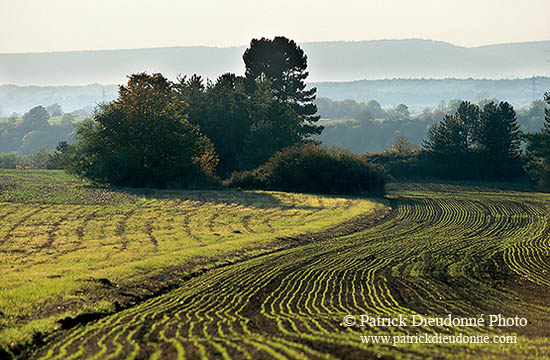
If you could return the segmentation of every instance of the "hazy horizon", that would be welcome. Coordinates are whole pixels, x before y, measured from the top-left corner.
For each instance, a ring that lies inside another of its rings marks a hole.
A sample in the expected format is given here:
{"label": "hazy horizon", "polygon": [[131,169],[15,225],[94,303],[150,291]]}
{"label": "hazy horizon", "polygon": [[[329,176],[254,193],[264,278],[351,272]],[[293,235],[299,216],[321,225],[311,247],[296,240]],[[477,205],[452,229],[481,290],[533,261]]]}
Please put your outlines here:
{"label": "hazy horizon", "polygon": [[489,45],[550,40],[550,3],[546,0],[527,0],[520,3],[512,0],[473,0],[453,1],[424,0],[410,1],[406,0],[372,1],[344,0],[336,4],[329,1],[298,1],[284,0],[276,2],[235,0],[178,1],[174,0],[139,1],[123,0],[80,2],[69,0],[52,0],[47,2],[36,0],[9,1],[0,0],[0,17],[4,29],[0,37],[0,54],[11,54],[76,51],[143,49],[163,47],[200,46],[224,48],[246,46],[252,38],[282,35],[293,39],[299,43],[344,41],[352,42],[377,40],[426,39],[445,42],[468,48]]}
{"label": "hazy horizon", "polygon": [[[472,46],[463,46],[446,41],[421,38],[403,38],[399,39],[395,38],[385,38],[383,39],[355,40],[322,40],[314,41],[296,42],[300,45],[309,44],[334,43],[353,43],[372,42],[395,41],[418,40],[449,44],[456,47],[469,49],[486,47],[504,45],[522,44],[529,43],[550,42],[550,39],[546,40],[522,41],[494,43]],[[37,54],[60,53],[85,52],[105,51],[134,50],[165,49],[163,48],[209,48],[222,49],[245,48],[249,46],[249,42],[245,44],[227,46],[205,45],[182,45],[160,46],[133,48],[114,48],[94,49],[42,51],[11,53],[0,53],[0,55],[14,55]],[[285,36],[283,34],[274,36]]]}

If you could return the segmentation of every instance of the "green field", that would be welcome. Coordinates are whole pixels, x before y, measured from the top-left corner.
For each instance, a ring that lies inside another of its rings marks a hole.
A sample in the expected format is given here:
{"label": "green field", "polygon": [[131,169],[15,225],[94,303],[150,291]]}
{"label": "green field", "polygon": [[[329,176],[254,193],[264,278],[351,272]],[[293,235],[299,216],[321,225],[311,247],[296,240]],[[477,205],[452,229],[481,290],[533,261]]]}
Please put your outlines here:
{"label": "green field", "polygon": [[[123,309],[112,309],[112,303],[96,304],[116,312],[101,319],[54,332],[44,339],[43,345],[23,355],[43,359],[143,359],[302,359],[550,359],[550,195],[491,185],[396,183],[388,185],[389,213],[384,203],[358,199],[277,193],[221,191],[151,191],[135,192],[88,187],[59,173],[37,171],[25,173],[3,173],[2,187],[16,179],[4,200],[4,219],[10,219],[0,249],[12,259],[1,263],[2,274],[9,274],[1,288],[3,314],[19,302],[5,306],[10,284],[21,289],[19,304],[34,304],[27,309],[21,305],[2,331],[1,340],[17,339],[31,331],[30,324],[14,326],[47,297],[34,297],[32,289],[46,289],[90,307],[97,292],[121,299],[117,284],[135,291],[154,279],[167,281],[171,278],[158,269],[174,269],[177,261],[195,268],[196,277],[176,270],[177,288]],[[445,318],[450,315],[458,319],[485,319],[485,324],[443,324],[412,326],[412,318]],[[485,343],[450,343],[428,344],[406,340],[429,335],[489,340]],[[361,317],[406,318],[407,324],[359,326]],[[496,317],[525,319],[526,323],[507,326],[489,326],[489,319]],[[212,266],[226,259],[214,250],[207,256],[200,252],[211,248],[241,257],[241,261],[228,261],[226,266]],[[16,188],[49,187],[62,182],[66,185],[57,190],[17,192]],[[356,317],[353,326],[346,326],[346,315]],[[261,253],[247,260],[240,250],[246,248],[249,255]],[[178,243],[188,244],[176,255]],[[72,195],[66,198],[58,193],[69,191]],[[375,340],[366,336],[389,336]],[[310,235],[295,235],[300,231]]]}
{"label": "green field", "polygon": [[111,189],[91,186],[57,171],[0,170],[0,274],[0,345],[6,348],[29,342],[60,327],[59,320],[81,314],[108,314],[140,302],[144,299],[180,285],[187,286],[185,280],[200,273],[245,259],[308,242],[301,234],[322,231],[356,216],[385,208],[383,203],[358,198],[266,192],[216,190],[202,191]]}
{"label": "green field", "polygon": [[[57,334],[35,356],[46,359],[117,358],[260,359],[310,358],[329,359],[409,358],[458,359],[546,359],[550,357],[550,325],[549,196],[544,194],[468,186],[428,184],[392,184],[389,191],[393,212],[374,226],[356,233],[315,242],[212,271],[191,280],[183,287],[94,323]],[[344,315],[388,316],[422,316],[484,317],[488,321],[490,315],[527,318],[527,326],[447,326],[348,327],[343,325]],[[382,335],[397,336],[435,334],[487,337],[505,344],[363,344],[360,335]]]}

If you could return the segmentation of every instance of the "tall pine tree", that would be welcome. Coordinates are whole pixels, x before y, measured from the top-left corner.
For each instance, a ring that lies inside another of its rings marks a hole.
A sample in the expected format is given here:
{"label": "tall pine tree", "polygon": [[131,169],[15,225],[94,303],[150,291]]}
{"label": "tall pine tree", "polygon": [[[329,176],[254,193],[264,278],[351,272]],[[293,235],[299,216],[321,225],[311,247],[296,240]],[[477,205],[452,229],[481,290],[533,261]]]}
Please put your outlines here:
{"label": "tall pine tree", "polygon": [[478,106],[463,100],[458,107],[457,111],[451,115],[445,115],[440,124],[436,124],[429,129],[428,134],[428,139],[423,143],[424,147],[428,152],[433,153],[445,158],[451,158],[458,161],[457,156],[460,157],[472,152],[473,144],[479,124],[479,118],[480,114]]}
{"label": "tall pine tree", "polygon": [[300,138],[304,138],[321,133],[323,127],[314,124],[319,120],[320,116],[316,115],[318,109],[314,103],[316,88],[306,89],[305,80],[309,74],[306,70],[307,66],[307,57],[304,52],[295,42],[284,37],[276,37],[272,40],[265,38],[253,39],[243,56],[248,91],[252,95],[258,88],[259,84],[265,85],[266,80],[270,85],[273,96],[279,103],[289,105],[294,113],[294,121],[296,125],[296,133]]}
{"label": "tall pine tree", "polygon": [[480,121],[476,133],[476,148],[479,153],[489,159],[497,161],[506,161],[518,159],[521,153],[520,146],[520,133],[515,111],[509,103],[505,102],[496,103],[491,101],[484,106],[480,116]]}

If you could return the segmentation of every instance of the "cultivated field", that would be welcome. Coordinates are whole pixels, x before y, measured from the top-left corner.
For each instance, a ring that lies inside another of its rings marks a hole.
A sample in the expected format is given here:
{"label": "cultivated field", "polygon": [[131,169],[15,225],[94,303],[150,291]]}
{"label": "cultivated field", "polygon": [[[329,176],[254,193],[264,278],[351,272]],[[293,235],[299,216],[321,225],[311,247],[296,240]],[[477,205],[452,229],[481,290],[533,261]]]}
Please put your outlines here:
{"label": "cultivated field", "polygon": [[142,190],[108,189],[89,186],[58,171],[18,171],[0,170],[0,348],[13,348],[30,341],[39,342],[42,336],[57,328],[73,326],[76,322],[115,312],[180,285],[186,286],[186,280],[210,269],[227,265],[240,260],[309,242],[302,234],[325,230],[356,216],[386,207],[381,203],[352,197],[334,197],[273,192]]}
{"label": "cultivated field", "polygon": [[[366,359],[370,358],[545,359],[550,358],[550,226],[549,222],[550,198],[543,194],[465,186],[428,184],[395,184],[390,187],[392,213],[372,224],[365,223],[362,231],[342,236],[335,233],[323,239],[207,272],[186,282],[178,289],[92,323],[57,333],[34,356],[45,359],[78,359],[87,357],[106,359],[135,358],[242,359],[327,358]],[[529,323],[525,326],[498,327],[494,326],[409,326],[375,327],[344,326],[345,315],[362,315],[385,317],[423,315],[441,317],[451,314],[455,317],[477,317],[501,314],[505,317],[525,317]],[[487,336],[507,344],[421,344],[363,343],[360,335],[383,335],[398,336],[435,333],[450,335]],[[154,248],[146,238],[141,244]]]}

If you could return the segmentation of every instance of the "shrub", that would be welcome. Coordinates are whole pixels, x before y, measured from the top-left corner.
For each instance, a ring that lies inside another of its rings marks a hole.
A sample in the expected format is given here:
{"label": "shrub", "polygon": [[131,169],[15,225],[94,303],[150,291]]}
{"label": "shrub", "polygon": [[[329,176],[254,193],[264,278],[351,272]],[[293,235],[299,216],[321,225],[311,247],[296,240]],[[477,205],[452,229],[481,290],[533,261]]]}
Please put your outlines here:
{"label": "shrub", "polygon": [[224,181],[224,185],[228,187],[236,187],[244,189],[262,189],[267,188],[266,177],[261,174],[259,169],[255,169],[253,170],[243,171],[239,171],[233,172],[230,178]]}
{"label": "shrub", "polygon": [[469,153],[453,158],[423,151],[418,153],[408,154],[404,155],[390,152],[367,154],[362,155],[366,161],[374,163],[385,168],[391,177],[397,179],[408,179],[435,178],[449,180],[512,180],[523,176],[524,172],[522,168],[523,160],[520,158],[507,161],[493,161],[482,154],[476,153]]}
{"label": "shrub", "polygon": [[383,170],[368,162],[363,158],[343,150],[329,150],[315,143],[308,143],[303,145],[286,148],[272,156],[264,165],[254,170],[234,173],[231,178],[227,180],[225,184],[230,187],[253,188],[288,191],[334,194],[363,195],[381,195],[384,191],[385,176]]}

